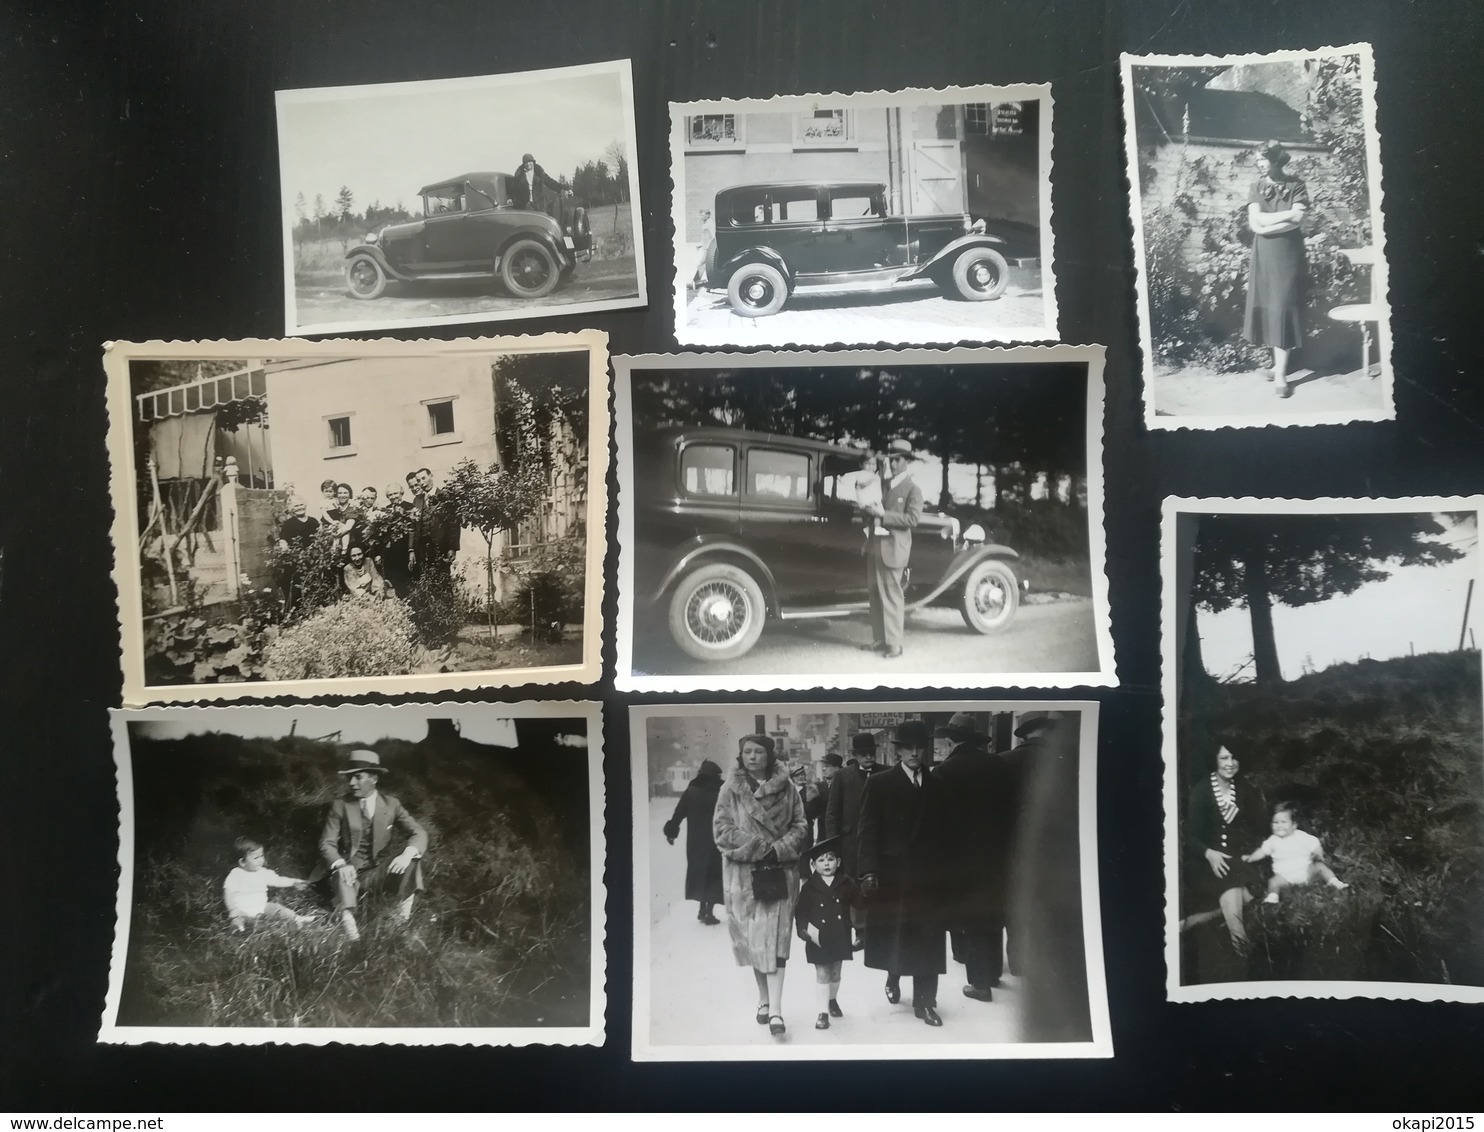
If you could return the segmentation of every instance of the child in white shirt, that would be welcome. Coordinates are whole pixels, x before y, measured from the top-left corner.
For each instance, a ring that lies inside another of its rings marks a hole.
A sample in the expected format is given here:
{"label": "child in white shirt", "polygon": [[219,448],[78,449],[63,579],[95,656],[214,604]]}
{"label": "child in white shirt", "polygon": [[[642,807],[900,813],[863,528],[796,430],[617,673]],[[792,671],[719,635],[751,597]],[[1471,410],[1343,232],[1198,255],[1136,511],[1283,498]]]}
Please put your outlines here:
{"label": "child in white shirt", "polygon": [[1292,885],[1305,885],[1321,880],[1337,890],[1348,888],[1325,862],[1320,839],[1297,827],[1296,808],[1292,803],[1279,803],[1274,809],[1271,825],[1272,833],[1255,852],[1243,856],[1243,860],[1250,863],[1266,858],[1271,860],[1273,873],[1268,882],[1268,894],[1263,902],[1270,904],[1279,903],[1279,892]]}
{"label": "child in white shirt", "polygon": [[223,884],[223,893],[226,910],[235,931],[242,932],[247,924],[261,918],[285,920],[300,925],[313,920],[313,916],[299,914],[267,898],[268,889],[284,887],[305,888],[309,882],[301,879],[284,877],[264,867],[265,851],[261,843],[242,836],[233,843],[239,854],[238,866],[230,871]]}

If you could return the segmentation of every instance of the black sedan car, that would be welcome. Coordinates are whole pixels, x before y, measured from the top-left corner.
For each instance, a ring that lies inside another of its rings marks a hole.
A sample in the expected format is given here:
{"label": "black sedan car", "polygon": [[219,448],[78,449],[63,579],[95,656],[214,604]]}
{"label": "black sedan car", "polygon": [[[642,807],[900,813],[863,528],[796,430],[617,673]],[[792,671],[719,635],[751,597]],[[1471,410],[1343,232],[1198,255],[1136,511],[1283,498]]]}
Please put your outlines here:
{"label": "black sedan car", "polygon": [[[769,620],[850,617],[867,611],[863,517],[854,502],[854,484],[864,469],[862,450],[806,439],[715,426],[663,431],[635,448],[635,606],[665,620],[674,643],[692,659],[722,661],[742,656],[755,645]],[[906,590],[909,611],[928,605],[956,605],[969,628],[988,635],[1003,629],[1016,614],[1024,584],[1015,575],[1013,548],[966,539],[957,519],[927,510],[914,532]]]}
{"label": "black sedan car", "polygon": [[387,225],[372,233],[346,254],[345,276],[349,292],[358,299],[373,300],[383,295],[389,280],[413,281],[498,278],[509,293],[520,298],[541,298],[571,277],[576,267],[578,253],[589,252],[592,244],[587,210],[572,203],[567,192],[554,202],[551,212],[516,208],[506,195],[509,174],[476,171],[422,188],[423,216],[413,221]]}
{"label": "black sedan car", "polygon": [[707,289],[725,293],[733,312],[744,317],[762,317],[780,311],[794,293],[816,292],[887,291],[903,283],[927,279],[949,294],[970,302],[996,299],[1005,291],[1009,276],[1006,241],[966,214],[889,215],[884,184],[853,182],[778,182],[735,186],[718,191],[715,198],[715,235],[707,248],[704,271]]}

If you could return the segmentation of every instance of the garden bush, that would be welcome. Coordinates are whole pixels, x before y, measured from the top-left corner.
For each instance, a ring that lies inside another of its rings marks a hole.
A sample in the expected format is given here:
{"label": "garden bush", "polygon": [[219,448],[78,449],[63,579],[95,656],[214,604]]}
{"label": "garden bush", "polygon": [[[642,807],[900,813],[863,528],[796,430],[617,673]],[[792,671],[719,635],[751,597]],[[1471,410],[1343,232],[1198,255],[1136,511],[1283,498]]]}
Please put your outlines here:
{"label": "garden bush", "polygon": [[403,674],[412,670],[418,658],[417,630],[406,604],[397,600],[375,601],[345,599],[282,631],[267,652],[264,663],[271,678],[291,680]]}
{"label": "garden bush", "polygon": [[425,646],[439,646],[452,641],[470,618],[467,602],[460,590],[459,580],[445,572],[434,570],[419,575],[407,593],[406,604],[414,626],[417,638]]}

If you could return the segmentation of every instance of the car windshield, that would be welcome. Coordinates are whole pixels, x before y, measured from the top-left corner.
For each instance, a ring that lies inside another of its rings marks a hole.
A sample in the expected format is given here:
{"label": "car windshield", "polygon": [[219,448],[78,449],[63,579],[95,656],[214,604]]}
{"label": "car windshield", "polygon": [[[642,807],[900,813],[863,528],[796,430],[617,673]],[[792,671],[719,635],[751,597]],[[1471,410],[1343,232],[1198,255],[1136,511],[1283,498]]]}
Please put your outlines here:
{"label": "car windshield", "polygon": [[465,210],[464,186],[446,186],[427,192],[424,197],[426,215],[430,216],[461,212]]}

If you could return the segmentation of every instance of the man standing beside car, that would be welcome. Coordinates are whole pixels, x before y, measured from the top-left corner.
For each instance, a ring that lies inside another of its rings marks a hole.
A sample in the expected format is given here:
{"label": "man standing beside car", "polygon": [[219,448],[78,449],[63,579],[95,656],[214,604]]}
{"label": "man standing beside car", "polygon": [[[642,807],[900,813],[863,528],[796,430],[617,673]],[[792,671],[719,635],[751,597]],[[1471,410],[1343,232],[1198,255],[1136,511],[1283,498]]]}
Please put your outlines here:
{"label": "man standing beside car", "polygon": [[541,209],[538,203],[537,189],[543,187],[559,195],[563,190],[561,183],[551,178],[535,160],[532,154],[527,153],[522,156],[521,167],[509,183],[512,202],[517,209],[533,209],[550,213],[550,209]]}
{"label": "man standing beside car", "polygon": [[867,580],[873,641],[869,649],[889,659],[903,655],[905,611],[903,577],[910,560],[913,530],[920,522],[924,506],[922,492],[908,474],[908,466],[915,457],[910,442],[899,437],[889,442],[886,452],[890,474],[882,480],[882,501],[862,504],[861,511],[875,521],[868,527],[865,551],[867,562]]}

